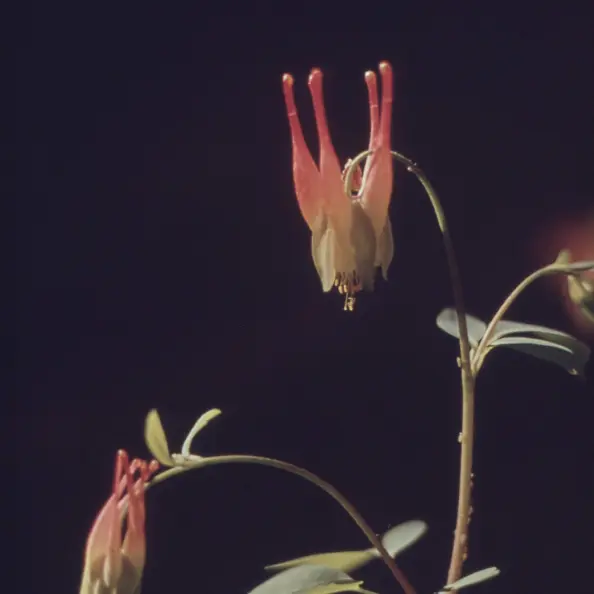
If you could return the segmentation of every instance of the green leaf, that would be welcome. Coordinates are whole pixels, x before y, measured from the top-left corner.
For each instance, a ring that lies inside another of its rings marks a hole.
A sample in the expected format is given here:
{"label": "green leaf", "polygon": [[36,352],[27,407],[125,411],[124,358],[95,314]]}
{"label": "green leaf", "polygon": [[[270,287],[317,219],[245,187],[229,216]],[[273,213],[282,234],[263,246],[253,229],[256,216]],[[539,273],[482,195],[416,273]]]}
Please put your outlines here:
{"label": "green leaf", "polygon": [[[369,562],[380,557],[379,551],[373,547],[365,550],[346,551],[314,554],[267,566],[265,569],[271,571],[277,571],[306,564],[319,565],[343,571],[349,573],[358,569]],[[413,544],[426,532],[427,526],[423,521],[413,520],[398,525],[386,532],[382,537],[382,543],[390,555],[394,557]]]}
{"label": "green leaf", "polygon": [[583,375],[584,371],[584,362],[578,360],[575,353],[569,348],[551,341],[535,338],[517,336],[519,337],[508,336],[498,339],[490,343],[490,348],[501,346],[508,347],[546,361],[554,363],[564,368],[572,375]]}
{"label": "green leaf", "polygon": [[[278,594],[303,593],[330,594],[330,592],[355,591],[361,591],[360,586],[362,582],[357,582],[344,572],[339,570],[317,565],[303,565],[291,568],[276,575],[257,586],[247,594]],[[318,590],[322,586],[332,586],[336,589]]]}
{"label": "green leaf", "polygon": [[322,586],[318,586],[312,589],[309,589],[305,591],[300,591],[300,594],[332,594],[342,592],[358,592],[361,594],[377,594],[377,593],[362,588],[363,581],[358,581],[351,584],[334,584],[334,583]]}
{"label": "green leaf", "polygon": [[[395,557],[403,551],[417,542],[426,532],[428,528],[425,522],[418,520],[412,520],[400,524],[387,531],[382,537],[382,543],[392,558]],[[380,557],[379,550],[371,549],[375,551],[377,557]]]}
{"label": "green leaf", "polygon": [[[574,337],[564,332],[544,326],[506,320],[503,320],[497,324],[493,338],[488,346],[507,346],[534,356],[560,365],[574,375],[582,375],[591,353],[588,346]],[[501,340],[520,334],[527,335],[522,337],[522,341],[514,340]],[[536,339],[530,337],[535,335]]]}
{"label": "green leaf", "polygon": [[[438,315],[436,319],[436,323],[439,328],[445,332],[456,338],[460,337],[458,325],[458,317],[456,311],[452,308],[444,308]],[[486,330],[486,324],[478,318],[466,313],[466,319],[470,345],[476,347],[480,341]]]}
{"label": "green leaf", "polygon": [[[591,353],[590,348],[584,343],[564,332],[544,326],[508,320],[501,320],[495,327],[493,335],[488,344],[489,349],[501,346],[512,348],[550,362],[560,365],[573,375],[582,375]],[[440,313],[437,319],[437,325],[447,333],[458,338],[457,313],[451,308],[447,308]],[[475,348],[480,343],[487,326],[480,319],[466,315],[471,345]]]}
{"label": "green leaf", "polygon": [[221,414],[223,412],[218,409],[210,409],[210,410],[202,414],[198,419],[188,434],[182,445],[181,453],[186,456],[189,455],[192,441],[197,434],[212,420]]}
{"label": "green leaf", "polygon": [[367,549],[369,550],[333,552],[327,553],[313,554],[290,560],[266,566],[265,569],[271,571],[276,571],[304,565],[319,565],[347,572],[351,572],[377,558],[375,549]]}
{"label": "green leaf", "polygon": [[441,592],[450,592],[453,590],[458,590],[484,582],[494,578],[500,574],[500,570],[495,567],[490,567],[475,572],[464,577],[451,584],[443,587]]}
{"label": "green leaf", "polygon": [[170,453],[165,433],[158,413],[156,409],[152,409],[147,415],[145,422],[145,442],[149,450],[158,462],[165,466],[174,466],[174,462]]}
{"label": "green leaf", "polygon": [[501,320],[496,326],[493,339],[514,334],[533,334],[540,338],[547,339],[569,347],[581,349],[585,351],[589,351],[588,347],[572,336],[559,330],[544,326],[508,320]]}

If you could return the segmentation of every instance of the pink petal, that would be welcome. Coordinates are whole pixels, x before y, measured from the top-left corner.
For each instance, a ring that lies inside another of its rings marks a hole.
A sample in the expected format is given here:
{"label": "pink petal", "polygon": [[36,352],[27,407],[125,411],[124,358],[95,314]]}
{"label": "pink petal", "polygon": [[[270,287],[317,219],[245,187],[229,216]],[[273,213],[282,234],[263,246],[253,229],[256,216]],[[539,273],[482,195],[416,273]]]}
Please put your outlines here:
{"label": "pink petal", "polygon": [[[376,74],[372,71],[365,72],[365,80],[368,90],[370,114],[370,137],[368,149],[372,151],[376,149],[379,142],[379,138],[378,134],[379,130],[379,111]],[[369,172],[370,159],[368,158],[365,165],[363,176],[364,181],[367,177]]]}
{"label": "pink petal", "polygon": [[320,173],[310,152],[305,141],[294,100],[293,85],[293,77],[289,74],[283,74],[283,90],[292,139],[293,165],[293,178],[298,202],[302,215],[311,230],[321,205],[322,194]]}
{"label": "pink petal", "polygon": [[344,231],[350,230],[352,216],[351,209],[351,198],[346,196],[343,186],[340,164],[332,143],[328,126],[324,104],[322,84],[323,76],[320,69],[312,69],[309,79],[309,87],[312,98],[319,140],[320,154],[320,170],[323,187],[323,207],[325,212],[334,226]]}
{"label": "pink petal", "polygon": [[[120,449],[117,454],[111,495],[97,516],[89,534],[85,554],[85,563],[80,591],[81,594],[94,594],[105,591],[132,594],[139,582],[143,567],[145,542],[144,535],[144,484],[158,468],[158,463],[154,460],[148,465],[144,461],[136,459],[129,463],[127,453]],[[124,513],[128,509],[128,526],[127,535],[122,545],[122,528]],[[134,482],[134,473],[138,473],[140,477]]]}
{"label": "pink petal", "polygon": [[91,572],[98,562],[101,563],[102,571],[101,578],[107,586],[114,586],[120,577],[122,569],[121,546],[121,522],[118,510],[118,500],[121,494],[120,479],[122,473],[127,465],[127,456],[125,452],[119,451],[116,457],[112,494],[98,514],[92,527],[87,541],[85,557],[85,572]]}
{"label": "pink petal", "polygon": [[[144,567],[146,554],[145,519],[145,484],[159,467],[155,460],[148,465],[144,461],[134,460],[126,475],[126,480],[128,496],[128,512],[127,529],[122,548],[123,553],[131,562],[137,571],[141,574]],[[140,476],[134,481],[134,474],[137,469]]]}
{"label": "pink petal", "polygon": [[382,80],[382,107],[378,127],[376,110],[377,98],[377,91],[375,77],[372,73],[366,73],[366,82],[368,87],[371,121],[370,147],[374,151],[366,163],[361,198],[363,207],[372,221],[376,235],[379,238],[385,228],[393,186],[393,172],[392,157],[390,153],[391,145],[392,84],[392,70],[389,62],[382,62],[379,67]]}
{"label": "pink petal", "polygon": [[393,75],[391,65],[387,62],[381,62],[379,67],[382,78],[382,106],[380,124],[380,145],[384,146],[389,148],[391,143],[391,124],[392,114],[393,92]]}

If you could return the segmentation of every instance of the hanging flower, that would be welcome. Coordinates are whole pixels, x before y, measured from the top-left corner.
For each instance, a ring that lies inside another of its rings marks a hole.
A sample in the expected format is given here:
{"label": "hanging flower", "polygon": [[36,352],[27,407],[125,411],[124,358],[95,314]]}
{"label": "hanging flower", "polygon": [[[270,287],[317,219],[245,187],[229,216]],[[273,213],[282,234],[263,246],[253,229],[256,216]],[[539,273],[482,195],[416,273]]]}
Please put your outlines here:
{"label": "hanging flower", "polygon": [[[553,260],[558,252],[558,262],[563,263],[569,263],[594,261],[594,211],[578,217],[556,219],[544,229],[535,246],[539,259],[539,263]],[[594,337],[594,268],[569,277],[560,276],[550,277],[549,284],[556,293],[562,297],[564,311],[575,332],[587,337]]]}
{"label": "hanging flower", "polygon": [[380,114],[376,75],[370,71],[364,73],[368,90],[371,122],[369,148],[371,153],[366,160],[363,172],[355,170],[351,187],[345,187],[345,178],[331,140],[324,105],[321,70],[313,69],[309,77],[309,87],[312,98],[319,141],[320,158],[317,166],[306,144],[294,100],[293,77],[289,74],[283,75],[283,88],[292,141],[294,184],[300,210],[312,234],[312,254],[315,266],[325,292],[337,287],[340,293],[345,295],[345,309],[353,310],[356,293],[363,289],[373,291],[376,269],[380,267],[385,280],[393,254],[393,242],[388,210],[393,184],[391,145],[392,71],[389,62],[382,62],[379,66],[382,82],[382,105]]}
{"label": "hanging flower", "polygon": [[[80,594],[138,594],[146,555],[145,526],[145,484],[158,468],[158,463],[154,460],[149,463],[135,458],[130,464],[126,451],[121,450],[117,452],[112,493],[96,518],[87,541]],[[123,524],[127,510],[127,529],[122,540]]]}
{"label": "hanging flower", "polygon": [[[566,280],[567,285],[566,298],[574,308],[574,315],[578,322],[577,322],[584,330],[594,331],[594,239],[592,239],[591,261],[593,266],[592,270],[587,271],[579,274],[568,276]],[[570,250],[563,250],[558,258],[560,262],[571,263],[575,261],[571,254]]]}

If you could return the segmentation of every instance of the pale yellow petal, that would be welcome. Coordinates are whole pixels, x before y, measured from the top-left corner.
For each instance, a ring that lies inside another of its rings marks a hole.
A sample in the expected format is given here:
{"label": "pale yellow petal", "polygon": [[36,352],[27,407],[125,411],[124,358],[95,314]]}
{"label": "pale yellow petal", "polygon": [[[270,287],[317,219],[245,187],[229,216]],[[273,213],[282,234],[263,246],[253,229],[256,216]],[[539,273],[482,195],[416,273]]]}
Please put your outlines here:
{"label": "pale yellow petal", "polygon": [[351,240],[354,250],[356,271],[363,289],[368,291],[374,290],[376,250],[376,238],[372,223],[366,213],[361,206],[360,201],[353,201],[353,226],[351,232]]}
{"label": "pale yellow petal", "polygon": [[385,226],[378,240],[376,256],[376,266],[380,266],[383,277],[387,281],[387,274],[389,266],[393,258],[394,252],[394,246],[391,222],[387,218]]}

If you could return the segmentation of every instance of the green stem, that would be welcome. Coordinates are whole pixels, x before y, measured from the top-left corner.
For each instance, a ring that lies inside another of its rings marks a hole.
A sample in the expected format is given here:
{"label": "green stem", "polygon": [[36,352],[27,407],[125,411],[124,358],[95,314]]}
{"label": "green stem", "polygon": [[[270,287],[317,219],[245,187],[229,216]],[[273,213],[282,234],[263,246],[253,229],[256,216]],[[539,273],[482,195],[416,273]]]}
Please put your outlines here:
{"label": "green stem", "polygon": [[362,531],[371,543],[378,551],[395,578],[406,594],[415,594],[415,590],[382,544],[381,540],[353,505],[333,486],[316,475],[302,468],[286,462],[271,458],[247,455],[222,455],[203,458],[195,462],[189,462],[187,467],[174,467],[156,476],[147,484],[147,488],[168,478],[189,470],[224,464],[256,464],[276,468],[300,477],[312,483],[330,495],[347,513]]}
{"label": "green stem", "polygon": [[[461,445],[458,505],[455,531],[447,583],[452,583],[460,578],[464,561],[467,555],[468,530],[471,507],[470,503],[472,482],[472,466],[474,431],[474,391],[475,385],[470,358],[470,348],[461,281],[453,244],[444,212],[437,193],[420,167],[408,158],[394,151],[390,151],[394,159],[406,166],[407,170],[415,175],[427,193],[435,213],[443,237],[458,323],[460,352],[459,366],[461,370],[462,398],[462,430],[459,437]],[[351,195],[352,178],[356,166],[373,151],[364,151],[353,159],[345,176],[344,186],[347,196]]]}
{"label": "green stem", "polygon": [[576,273],[575,269],[571,265],[555,262],[537,270],[521,281],[507,297],[496,312],[487,327],[478,346],[475,351],[471,361],[473,374],[476,377],[483,363],[489,347],[489,344],[495,332],[497,324],[501,321],[511,306],[523,291],[531,284],[538,279],[547,276],[555,274],[561,274],[572,275]]}

